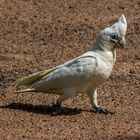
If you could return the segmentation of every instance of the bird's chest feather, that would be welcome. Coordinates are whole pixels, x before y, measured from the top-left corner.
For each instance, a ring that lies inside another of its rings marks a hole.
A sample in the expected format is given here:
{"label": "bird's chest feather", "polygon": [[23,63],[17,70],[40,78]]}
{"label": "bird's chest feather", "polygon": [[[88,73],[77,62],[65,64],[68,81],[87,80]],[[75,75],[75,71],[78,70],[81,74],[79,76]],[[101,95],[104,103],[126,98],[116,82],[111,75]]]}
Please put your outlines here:
{"label": "bird's chest feather", "polygon": [[95,70],[92,76],[91,75],[91,80],[94,85],[99,85],[106,81],[110,75],[111,71],[112,71],[113,65],[108,62],[107,62],[103,60],[98,60],[97,63],[96,69]]}
{"label": "bird's chest feather", "polygon": [[98,64],[96,71],[96,75],[97,74],[103,78],[106,78],[104,79],[108,78],[112,70],[113,66],[108,62],[108,63],[103,61],[99,61]]}

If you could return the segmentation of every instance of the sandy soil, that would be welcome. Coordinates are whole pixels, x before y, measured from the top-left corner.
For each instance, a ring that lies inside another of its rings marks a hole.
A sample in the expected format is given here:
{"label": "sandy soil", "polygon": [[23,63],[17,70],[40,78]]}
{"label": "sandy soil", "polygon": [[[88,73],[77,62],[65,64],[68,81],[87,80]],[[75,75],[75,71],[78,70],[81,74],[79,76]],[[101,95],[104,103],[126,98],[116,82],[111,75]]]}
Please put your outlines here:
{"label": "sandy soil", "polygon": [[[0,140],[39,140],[62,139],[76,139],[87,140],[85,139],[99,140],[103,139],[110,140],[136,140],[140,139],[140,66],[140,1],[136,0],[132,1],[128,0],[103,0],[70,0],[72,1],[64,0],[0,0]],[[51,104],[59,97],[55,95],[45,95],[41,93],[34,93],[14,94],[15,88],[14,82],[18,78],[40,70],[50,68],[82,54],[91,48],[94,41],[100,30],[112,23],[115,22],[122,13],[124,13],[128,22],[128,29],[126,38],[127,42],[126,48],[123,50],[117,50],[117,61],[113,70],[112,74],[107,82],[98,90],[100,103],[116,113],[112,115],[107,115],[91,112],[90,111],[91,107],[87,95],[80,95],[63,103],[70,111],[69,113],[56,116],[51,116]]]}

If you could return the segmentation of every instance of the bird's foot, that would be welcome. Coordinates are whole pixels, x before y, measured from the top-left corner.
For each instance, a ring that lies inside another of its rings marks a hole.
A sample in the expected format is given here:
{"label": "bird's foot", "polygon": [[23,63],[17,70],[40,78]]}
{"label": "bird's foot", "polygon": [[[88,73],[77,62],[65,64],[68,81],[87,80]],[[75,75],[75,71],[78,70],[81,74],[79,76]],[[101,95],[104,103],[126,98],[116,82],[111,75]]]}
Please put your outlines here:
{"label": "bird's foot", "polygon": [[52,115],[57,115],[64,114],[68,113],[68,110],[66,108],[62,108],[59,104],[55,103],[53,103],[52,110]]}
{"label": "bird's foot", "polygon": [[53,116],[58,115],[67,114],[69,111],[68,110],[63,108],[60,108],[56,110],[51,111],[53,112],[52,113]]}
{"label": "bird's foot", "polygon": [[94,107],[96,111],[97,112],[105,114],[113,114],[115,113],[111,111],[102,106],[97,106],[95,107]]}

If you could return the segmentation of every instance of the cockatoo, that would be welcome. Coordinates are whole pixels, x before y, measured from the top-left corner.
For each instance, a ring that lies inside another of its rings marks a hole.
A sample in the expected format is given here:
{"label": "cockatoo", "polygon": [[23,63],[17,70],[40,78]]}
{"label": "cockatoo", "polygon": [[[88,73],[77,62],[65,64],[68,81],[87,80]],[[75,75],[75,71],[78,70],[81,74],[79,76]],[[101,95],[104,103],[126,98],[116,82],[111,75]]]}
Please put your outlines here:
{"label": "cockatoo", "polygon": [[26,77],[19,79],[15,82],[17,87],[21,86],[25,86],[27,88],[16,92],[40,92],[56,94],[61,95],[58,99],[54,105],[57,111],[55,112],[59,113],[63,110],[61,106],[62,102],[78,94],[79,93],[87,93],[90,99],[92,108],[96,110],[98,112],[107,114],[112,112],[110,111],[104,107],[99,105],[97,101],[97,88],[106,81],[109,77],[111,73],[113,67],[116,60],[116,48],[124,48],[126,42],[125,41],[125,36],[127,28],[127,24],[126,19],[124,15],[121,15],[121,16],[117,22],[110,27],[108,27],[101,31],[98,36],[94,44],[92,49],[82,55],[71,60],[63,64],[62,64],[50,69],[41,71],[30,75]]}

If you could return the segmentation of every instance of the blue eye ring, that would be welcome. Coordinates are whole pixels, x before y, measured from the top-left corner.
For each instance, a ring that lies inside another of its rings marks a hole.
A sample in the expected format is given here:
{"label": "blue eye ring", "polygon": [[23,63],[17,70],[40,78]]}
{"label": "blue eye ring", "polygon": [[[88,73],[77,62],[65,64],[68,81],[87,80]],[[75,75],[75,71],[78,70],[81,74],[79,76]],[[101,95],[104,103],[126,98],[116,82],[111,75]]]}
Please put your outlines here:
{"label": "blue eye ring", "polygon": [[112,34],[111,37],[112,42],[113,41],[117,41],[118,39],[118,35],[116,34]]}

